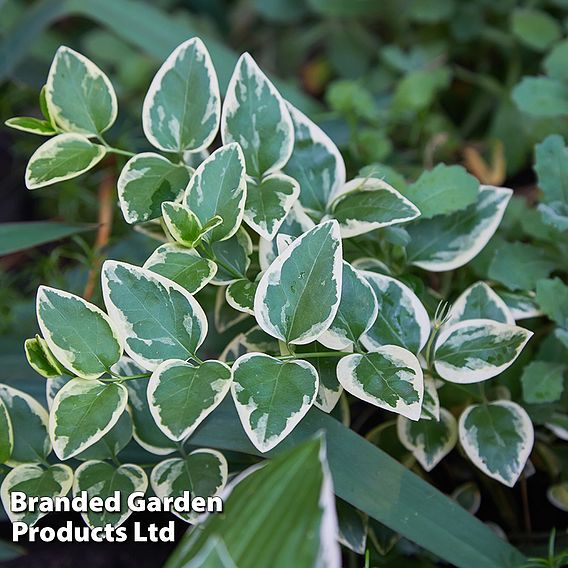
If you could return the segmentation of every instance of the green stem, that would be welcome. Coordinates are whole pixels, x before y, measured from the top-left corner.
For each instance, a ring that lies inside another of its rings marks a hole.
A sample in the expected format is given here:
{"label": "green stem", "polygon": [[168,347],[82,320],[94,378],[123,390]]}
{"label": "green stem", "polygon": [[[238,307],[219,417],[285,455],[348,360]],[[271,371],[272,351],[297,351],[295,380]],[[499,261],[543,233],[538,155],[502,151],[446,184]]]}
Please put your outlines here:
{"label": "green stem", "polygon": [[97,138],[105,148],[107,152],[125,156],[130,157],[136,156],[134,155],[136,154],[125,150],[124,150],[110,146],[103,137],[99,134]]}

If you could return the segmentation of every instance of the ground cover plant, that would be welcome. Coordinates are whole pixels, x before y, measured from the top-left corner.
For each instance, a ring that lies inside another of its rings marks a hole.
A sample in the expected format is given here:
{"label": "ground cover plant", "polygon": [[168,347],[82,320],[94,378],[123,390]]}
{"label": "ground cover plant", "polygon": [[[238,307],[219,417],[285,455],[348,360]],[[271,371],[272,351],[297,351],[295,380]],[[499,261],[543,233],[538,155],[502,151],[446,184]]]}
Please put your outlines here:
{"label": "ground cover plant", "polygon": [[[419,554],[417,548],[397,544],[397,532],[456,566],[525,565],[524,556],[470,516],[488,499],[500,502],[508,535],[526,528],[527,480],[535,474],[547,479],[537,498],[566,511],[565,442],[567,436],[565,380],[567,337],[565,141],[558,133],[544,138],[535,148],[534,163],[539,189],[528,204],[507,188],[481,184],[461,166],[441,164],[410,177],[377,162],[350,176],[337,146],[311,119],[286,100],[247,53],[239,58],[222,98],[215,68],[203,43],[196,37],[181,44],[167,59],[148,86],[141,117],[148,152],[108,143],[106,133],[118,117],[118,98],[108,77],[96,64],[70,48],[59,48],[39,100],[44,119],[13,118],[8,126],[49,137],[29,159],[25,184],[34,192],[66,180],[91,176],[110,155],[119,166],[118,206],[125,221],[155,245],[141,262],[107,259],[87,299],[59,287],[41,286],[36,299],[38,334],[25,342],[29,365],[45,378],[48,408],[12,385],[1,386],[3,503],[16,488],[53,495],[84,490],[100,493],[146,491],[167,497],[190,487],[195,495],[227,494],[227,518],[183,519],[204,529],[189,532],[168,565],[258,565],[277,558],[276,565],[341,565],[339,542],[354,565]],[[449,475],[453,503],[376,450],[378,446],[430,482],[447,463],[462,471]],[[127,509],[115,518],[88,514],[86,524],[124,523]],[[246,474],[234,451],[266,465]],[[141,459],[130,459],[131,439],[148,453]],[[521,488],[522,510],[512,501],[508,487]],[[223,331],[223,350],[208,346]],[[369,445],[353,437],[346,425],[367,437]],[[243,510],[243,503],[254,498],[255,514]],[[437,557],[426,555],[414,561],[430,565]],[[304,547],[293,546],[294,535],[302,535]],[[32,525],[40,519],[35,515],[23,519]]]}

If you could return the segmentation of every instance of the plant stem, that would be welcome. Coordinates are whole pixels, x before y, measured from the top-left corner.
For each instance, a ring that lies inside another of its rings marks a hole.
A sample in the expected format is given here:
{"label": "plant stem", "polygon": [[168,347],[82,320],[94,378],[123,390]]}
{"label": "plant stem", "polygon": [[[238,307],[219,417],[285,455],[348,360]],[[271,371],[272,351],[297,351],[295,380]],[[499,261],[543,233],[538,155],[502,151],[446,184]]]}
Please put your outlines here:
{"label": "plant stem", "polygon": [[124,150],[123,150],[109,146],[105,146],[106,152],[129,157],[132,157],[136,155],[135,153]]}

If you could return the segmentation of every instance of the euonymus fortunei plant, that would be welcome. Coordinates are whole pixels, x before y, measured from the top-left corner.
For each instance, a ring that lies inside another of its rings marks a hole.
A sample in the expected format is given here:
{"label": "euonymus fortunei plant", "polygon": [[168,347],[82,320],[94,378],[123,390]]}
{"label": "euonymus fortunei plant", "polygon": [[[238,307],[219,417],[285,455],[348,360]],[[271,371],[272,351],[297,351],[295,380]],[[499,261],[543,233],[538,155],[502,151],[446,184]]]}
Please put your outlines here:
{"label": "euonymus fortunei plant", "polygon": [[[45,119],[13,118],[8,123],[18,129],[50,137],[31,157],[25,176],[28,189],[40,188],[85,173],[109,154],[128,157],[117,182],[120,207],[125,221],[161,242],[142,267],[107,259],[101,270],[104,309],[65,291],[42,286],[37,293],[37,318],[41,333],[24,344],[30,365],[45,378],[49,412],[26,393],[0,385],[0,458],[12,468],[1,486],[4,506],[14,489],[54,496],[84,490],[104,496],[119,488],[126,494],[151,488],[159,496],[176,495],[189,488],[196,496],[219,494],[227,482],[227,460],[214,449],[185,450],[197,428],[226,397],[232,399],[245,432],[261,455],[276,447],[298,425],[313,405],[330,414],[345,393],[397,416],[398,438],[428,472],[460,442],[463,451],[484,474],[512,487],[523,470],[533,445],[533,426],[527,412],[514,401],[486,396],[483,386],[515,362],[532,333],[515,323],[529,314],[519,298],[481,280],[453,299],[436,283],[477,256],[498,228],[512,193],[511,189],[481,185],[460,166],[439,165],[409,185],[389,170],[367,168],[348,182],[343,158],[330,138],[310,119],[284,99],[247,53],[238,60],[223,101],[212,61],[203,43],[195,37],[176,48],[155,75],[143,104],[141,125],[154,150],[135,154],[109,145],[104,136],[117,117],[117,98],[109,79],[94,63],[65,46],[58,50],[39,100]],[[202,360],[210,322],[196,295],[205,287],[217,287],[214,323],[219,331],[242,326],[217,360]],[[141,464],[123,464],[119,454],[132,438],[159,459],[148,477]],[[439,391],[445,388],[465,389],[475,403],[452,412],[440,406]],[[128,515],[127,509],[112,519],[91,512],[84,516],[88,524],[123,523]],[[47,461],[52,449],[56,457],[77,467]],[[36,523],[40,513],[24,515],[25,522]]]}

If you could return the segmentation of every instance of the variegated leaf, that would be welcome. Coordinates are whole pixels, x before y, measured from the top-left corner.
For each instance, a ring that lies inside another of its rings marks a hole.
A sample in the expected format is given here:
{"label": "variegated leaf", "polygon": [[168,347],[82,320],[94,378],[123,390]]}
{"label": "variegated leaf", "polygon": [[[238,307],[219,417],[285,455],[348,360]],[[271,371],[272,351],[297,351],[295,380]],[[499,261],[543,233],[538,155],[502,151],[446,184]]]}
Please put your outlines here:
{"label": "variegated leaf", "polygon": [[308,362],[300,360],[290,361],[282,361],[261,353],[251,353],[238,358],[233,368],[233,383],[231,389],[233,398],[244,430],[257,449],[264,453],[276,446],[294,429],[313,404],[317,393],[319,380],[316,370]]}
{"label": "variegated leaf", "polygon": [[60,365],[51,352],[45,340],[41,336],[37,335],[33,338],[27,339],[24,344],[24,348],[28,362],[35,371],[46,379],[51,379],[59,377],[65,372]]}
{"label": "variegated leaf", "polygon": [[201,239],[202,229],[202,224],[196,215],[189,209],[181,204],[173,202],[164,202],[162,205],[162,214],[164,222],[170,234],[176,242],[188,248],[192,248],[196,246]]}
{"label": "variegated leaf", "polygon": [[512,325],[515,321],[511,312],[505,303],[488,285],[483,282],[477,282],[465,290],[457,299],[452,306],[447,323],[456,323],[460,321],[475,319],[488,319]]}
{"label": "variegated leaf", "polygon": [[242,279],[233,282],[226,288],[226,299],[228,304],[237,311],[241,311],[254,316],[254,298],[258,285],[258,281],[252,282],[247,279]]}
{"label": "variegated leaf", "polygon": [[213,284],[220,285],[229,284],[237,280],[246,278],[246,274],[251,262],[250,257],[253,251],[253,245],[250,236],[241,226],[233,236],[226,240],[222,241],[214,242],[211,247],[214,262],[216,262],[218,269],[216,274],[212,281]]}
{"label": "variegated leaf", "polygon": [[14,117],[5,121],[6,126],[18,130],[44,136],[51,136],[57,133],[57,132],[49,122],[45,120],[41,120],[31,117]]}
{"label": "variegated leaf", "polygon": [[14,447],[14,439],[12,422],[8,413],[7,407],[0,395],[0,464],[3,464],[11,458]]}
{"label": "variegated leaf", "polygon": [[543,314],[537,303],[534,292],[530,291],[518,292],[513,292],[505,290],[498,290],[497,294],[502,299],[509,309],[515,321],[542,316]]}

